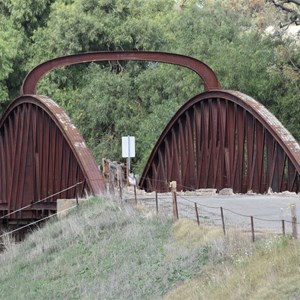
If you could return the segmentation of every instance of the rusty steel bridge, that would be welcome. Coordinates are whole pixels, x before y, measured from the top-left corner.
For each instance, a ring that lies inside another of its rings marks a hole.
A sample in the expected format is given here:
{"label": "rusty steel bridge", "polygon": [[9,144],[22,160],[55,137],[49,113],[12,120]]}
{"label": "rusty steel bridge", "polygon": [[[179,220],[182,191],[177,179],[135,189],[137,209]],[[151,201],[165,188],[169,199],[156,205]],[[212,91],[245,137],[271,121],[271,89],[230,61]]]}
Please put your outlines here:
{"label": "rusty steel bridge", "polygon": [[154,147],[141,177],[139,187],[148,191],[168,192],[170,181],[177,181],[177,190],[191,190],[203,188],[232,188],[234,192],[245,193],[250,190],[259,193],[265,193],[270,189],[275,192],[288,191],[299,193],[300,147],[296,141],[275,117],[262,105],[250,97],[237,91],[223,90],[213,70],[202,62],[191,57],[169,53],[134,51],[123,52],[95,52],[59,57],[42,63],[29,72],[24,81],[18,98],[12,101],[0,120],[0,217],[3,222],[36,220],[56,212],[56,200],[83,197],[87,194],[99,195],[105,191],[104,179],[84,140],[65,112],[49,97],[36,94],[37,86],[41,78],[52,70],[65,66],[90,62],[109,61],[152,61],[178,65],[189,69],[198,74],[204,84],[205,91],[193,97],[180,108],[165,128]]}

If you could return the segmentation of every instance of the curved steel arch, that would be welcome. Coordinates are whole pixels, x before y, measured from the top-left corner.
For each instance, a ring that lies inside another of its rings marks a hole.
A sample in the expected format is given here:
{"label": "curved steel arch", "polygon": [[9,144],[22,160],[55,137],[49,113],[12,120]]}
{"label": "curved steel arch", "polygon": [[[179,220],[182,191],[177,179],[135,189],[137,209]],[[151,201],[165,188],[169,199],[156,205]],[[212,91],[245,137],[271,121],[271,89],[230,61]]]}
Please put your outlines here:
{"label": "curved steel arch", "polygon": [[[14,211],[30,204],[59,192],[64,191],[44,202],[34,205],[29,208],[9,217],[18,219],[42,217],[36,213],[50,210],[56,211],[55,201],[58,199],[75,198],[76,194],[82,197],[86,194],[99,194],[104,191],[104,184],[96,163],[85,144],[83,139],[64,111],[52,100],[45,96],[35,96],[27,95],[15,99],[7,109],[0,121],[0,157],[1,161],[0,172],[0,206],[3,213]],[[80,182],[84,182],[79,186],[68,190],[68,188]]]}
{"label": "curved steel arch", "polygon": [[202,62],[194,58],[178,54],[158,52],[142,51],[118,51],[114,52],[94,52],[71,55],[56,58],[45,62],[32,69],[27,75],[21,88],[20,95],[29,94],[36,94],[37,83],[40,81],[42,77],[52,70],[65,66],[90,62],[108,61],[115,60],[123,61],[126,60],[154,61],[178,65],[188,68],[197,73],[202,79],[204,83],[205,90],[220,88],[220,84],[215,74],[211,68]]}
{"label": "curved steel arch", "polygon": [[271,188],[275,193],[286,190],[299,192],[300,186],[299,180],[300,166],[300,146],[287,130],[283,126],[265,107],[247,95],[234,91],[214,90],[197,95],[181,107],[168,124],[154,147],[141,178],[140,186],[148,191],[167,191],[169,182],[173,180],[177,181],[178,190],[189,190],[203,188],[215,188],[219,190],[223,188],[232,188],[235,192],[244,193],[250,190],[260,193],[266,192]]}
{"label": "curved steel arch", "polygon": [[[169,53],[142,51],[126,51],[124,52],[96,52],[79,54],[60,57],[44,62],[29,72],[24,81],[20,92],[23,96],[16,100],[10,107],[0,123],[0,128],[3,132],[0,139],[1,158],[7,159],[5,166],[12,160],[19,161],[17,149],[7,137],[9,135],[13,136],[13,141],[17,142],[19,123],[23,123],[23,129],[29,138],[32,134],[28,128],[36,128],[26,116],[31,113],[31,108],[20,109],[20,122],[13,111],[27,102],[34,106],[40,107],[44,111],[59,130],[68,146],[83,175],[87,180],[86,187],[89,191],[95,194],[103,190],[103,182],[93,159],[86,148],[82,138],[74,139],[68,133],[73,127],[65,117],[63,113],[53,113],[53,109],[59,106],[50,99],[42,96],[31,96],[36,93],[37,84],[43,76],[52,70],[64,66],[95,61],[128,60],[154,61],[178,65],[191,69],[202,78],[206,92],[196,96],[184,105],[171,120],[156,144],[148,161],[140,182],[140,187],[150,190],[164,191],[168,190],[168,181],[177,180],[179,190],[213,187],[219,189],[230,186],[236,192],[246,192],[250,190],[262,193],[271,188],[275,191],[289,190],[299,192],[300,154],[300,146],[275,117],[268,112],[264,107],[248,96],[238,92],[220,90],[220,84],[215,74],[209,66],[191,57]],[[6,167],[1,166],[1,175],[6,174],[11,175]],[[54,155],[61,150],[54,147],[54,152],[48,151],[47,155]],[[29,167],[23,167],[25,176]],[[13,159],[8,150],[12,150]],[[26,189],[24,183],[20,189]],[[31,160],[37,159],[31,155]],[[5,142],[1,140],[6,137]]]}

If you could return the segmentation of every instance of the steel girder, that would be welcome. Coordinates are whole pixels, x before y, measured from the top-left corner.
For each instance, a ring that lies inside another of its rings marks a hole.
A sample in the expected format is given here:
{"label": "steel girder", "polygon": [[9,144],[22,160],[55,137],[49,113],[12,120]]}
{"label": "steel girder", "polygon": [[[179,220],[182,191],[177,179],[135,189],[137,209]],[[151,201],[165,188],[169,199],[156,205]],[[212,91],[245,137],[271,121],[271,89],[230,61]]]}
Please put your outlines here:
{"label": "steel girder", "polygon": [[192,57],[170,53],[143,51],[117,51],[115,52],[94,52],[71,55],[56,58],[45,62],[37,66],[29,72],[24,80],[20,93],[21,95],[28,94],[35,94],[38,82],[48,73],[53,70],[61,67],[66,66],[90,62],[111,61],[128,61],[132,60],[139,61],[152,61],[178,65],[179,66],[185,67],[195,72],[203,81],[205,90],[208,90],[216,88],[220,88],[220,84],[215,74],[211,68],[204,63]]}
{"label": "steel girder", "polygon": [[170,181],[176,180],[178,190],[191,190],[203,188],[215,188],[219,190],[223,188],[231,188],[238,193],[245,193],[249,191],[264,193],[271,189],[275,192],[287,191],[299,192],[300,154],[300,146],[291,135],[275,117],[262,105],[247,95],[235,91],[213,90],[196,96],[182,106],[171,120],[158,140],[151,154],[141,178],[140,187],[150,191],[155,190],[161,192],[168,191]]}

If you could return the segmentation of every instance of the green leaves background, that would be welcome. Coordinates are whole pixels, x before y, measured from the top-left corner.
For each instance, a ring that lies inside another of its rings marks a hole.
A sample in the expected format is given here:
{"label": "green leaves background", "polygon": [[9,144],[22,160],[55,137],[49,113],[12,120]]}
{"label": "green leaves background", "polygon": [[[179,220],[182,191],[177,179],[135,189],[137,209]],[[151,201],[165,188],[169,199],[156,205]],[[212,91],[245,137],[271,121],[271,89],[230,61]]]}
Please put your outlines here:
{"label": "green leaves background", "polygon": [[[8,0],[0,4],[0,108],[2,112],[10,101],[17,96],[23,79],[31,68],[44,61],[58,56],[91,51],[138,50],[167,51],[196,57],[211,66],[216,72],[223,87],[240,91],[250,95],[265,105],[277,116],[296,138],[300,139],[299,115],[298,110],[300,99],[300,80],[299,71],[300,65],[299,36],[289,37],[279,26],[281,16],[263,0],[216,1],[178,0],[36,0],[25,1],[16,0]],[[135,135],[137,144],[137,156],[133,163],[135,172],[141,171],[156,140],[171,117],[182,104],[196,94],[203,91],[202,83],[192,72],[174,66],[149,62],[108,62],[74,66],[54,71],[45,77],[39,86],[38,93],[49,95],[65,109],[80,130],[98,161],[105,157],[116,160],[121,160],[120,144],[122,135]]]}

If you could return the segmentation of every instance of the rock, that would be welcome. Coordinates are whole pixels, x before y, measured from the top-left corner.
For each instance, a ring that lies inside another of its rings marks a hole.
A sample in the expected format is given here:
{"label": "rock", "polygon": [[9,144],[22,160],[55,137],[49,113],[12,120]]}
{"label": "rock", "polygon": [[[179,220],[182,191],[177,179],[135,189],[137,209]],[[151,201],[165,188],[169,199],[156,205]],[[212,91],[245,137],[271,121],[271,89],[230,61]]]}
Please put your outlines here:
{"label": "rock", "polygon": [[251,190],[249,190],[248,192],[247,190],[247,195],[253,196],[258,195]]}
{"label": "rock", "polygon": [[233,189],[231,188],[224,188],[219,191],[219,195],[234,195]]}
{"label": "rock", "polygon": [[196,195],[204,196],[215,195],[217,194],[217,190],[212,188],[209,188],[205,189],[199,189],[195,191],[196,193]]}

